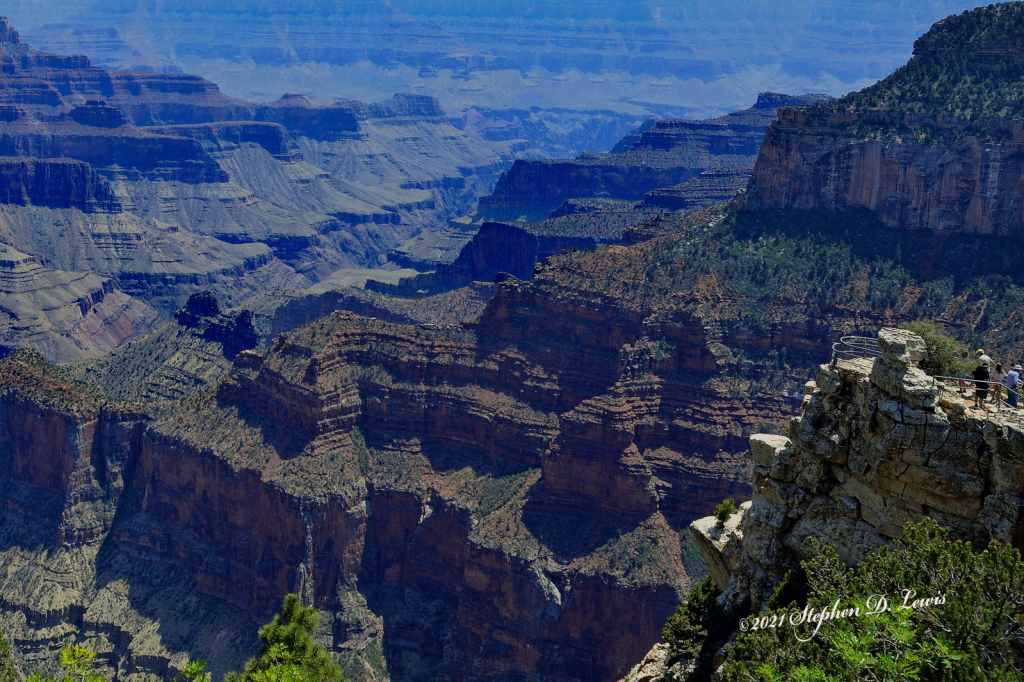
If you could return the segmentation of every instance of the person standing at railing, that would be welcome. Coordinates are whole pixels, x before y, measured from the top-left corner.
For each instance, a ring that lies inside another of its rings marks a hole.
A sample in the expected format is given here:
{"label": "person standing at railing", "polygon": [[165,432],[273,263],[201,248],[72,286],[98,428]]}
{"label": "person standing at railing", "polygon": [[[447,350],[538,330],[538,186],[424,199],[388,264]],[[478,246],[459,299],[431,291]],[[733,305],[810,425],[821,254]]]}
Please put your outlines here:
{"label": "person standing at railing", "polygon": [[995,384],[990,386],[993,393],[993,402],[998,405],[1002,398],[1002,386],[1006,378],[1007,374],[1003,369],[1002,363],[996,363],[995,367],[995,371],[991,373],[991,380]]}
{"label": "person standing at railing", "polygon": [[1008,400],[1009,405],[1014,408],[1018,407],[1019,394],[1019,390],[1024,380],[1021,376],[1021,372],[1024,372],[1024,368],[1018,363],[1008,372],[1004,383],[1007,386]]}
{"label": "person standing at railing", "polygon": [[975,408],[984,409],[984,401],[987,399],[990,376],[989,365],[981,361],[972,374],[976,384],[976,389],[974,397]]}

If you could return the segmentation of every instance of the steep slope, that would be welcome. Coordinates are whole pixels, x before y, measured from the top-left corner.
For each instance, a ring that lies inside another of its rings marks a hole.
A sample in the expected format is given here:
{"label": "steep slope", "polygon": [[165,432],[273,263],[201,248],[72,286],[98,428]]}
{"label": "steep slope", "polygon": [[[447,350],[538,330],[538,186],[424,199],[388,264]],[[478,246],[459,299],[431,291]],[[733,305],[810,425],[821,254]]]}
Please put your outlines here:
{"label": "steep slope", "polygon": [[80,272],[67,272],[45,267],[29,256],[0,243],[0,337],[4,354],[17,347],[28,346],[38,348],[55,360],[66,361],[103,354],[131,339],[151,331],[158,318],[158,312],[144,303],[112,288],[110,281],[91,274]]}
{"label": "steep slope", "polygon": [[806,108],[780,110],[779,119],[768,131],[744,205],[758,207],[841,209],[848,206],[868,206],[892,227],[1018,236],[1021,222],[1021,134],[1020,79],[1024,63],[1017,44],[1024,29],[1024,11],[1018,3],[1005,3],[946,18],[915,42],[914,57],[905,66],[874,86],[832,102]]}

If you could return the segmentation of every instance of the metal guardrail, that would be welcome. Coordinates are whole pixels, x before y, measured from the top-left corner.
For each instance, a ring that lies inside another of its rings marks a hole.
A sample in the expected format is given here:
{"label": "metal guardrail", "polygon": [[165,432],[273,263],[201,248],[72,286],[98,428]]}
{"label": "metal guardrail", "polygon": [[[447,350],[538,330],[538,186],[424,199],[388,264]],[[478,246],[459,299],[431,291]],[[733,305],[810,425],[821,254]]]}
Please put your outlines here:
{"label": "metal guardrail", "polygon": [[881,353],[878,338],[853,336],[843,336],[839,341],[833,344],[832,349],[832,363],[834,364],[840,358],[848,359],[853,358],[876,358],[881,357]]}
{"label": "metal guardrail", "polygon": [[[998,412],[1004,409],[1016,409],[1006,400],[1012,393],[1017,399],[1017,403],[1024,408],[1024,383],[1013,390],[1004,384],[993,381],[978,380],[968,376],[960,377],[932,376],[934,383],[940,390],[965,395],[972,400],[979,384],[988,385],[990,394],[986,399],[995,398]],[[877,338],[853,336],[844,336],[832,346],[832,365],[839,359],[870,358],[878,358],[882,355]]]}
{"label": "metal guardrail", "polygon": [[998,387],[998,393],[996,399],[998,412],[1005,408],[1015,410],[1015,406],[1008,402],[1003,396],[1009,397],[1011,393],[1016,396],[1018,404],[1024,404],[1021,400],[1021,386],[1011,390],[1007,385],[992,381],[978,380],[971,377],[952,377],[936,375],[932,377],[937,387],[942,391],[956,392],[958,394],[967,396],[973,400],[973,392],[979,388],[979,384],[988,386],[989,395],[986,399],[990,398]]}

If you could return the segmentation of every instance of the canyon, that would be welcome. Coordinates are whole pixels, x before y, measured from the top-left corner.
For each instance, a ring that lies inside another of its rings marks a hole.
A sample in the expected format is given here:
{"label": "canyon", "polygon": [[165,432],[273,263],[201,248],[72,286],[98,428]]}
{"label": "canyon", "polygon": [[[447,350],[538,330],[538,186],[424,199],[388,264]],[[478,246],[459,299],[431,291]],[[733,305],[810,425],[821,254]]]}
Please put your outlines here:
{"label": "canyon", "polygon": [[[208,288],[231,307],[253,294],[282,286],[300,289],[320,281],[339,268],[381,265],[387,251],[419,231],[439,229],[451,218],[468,213],[511,157],[509,145],[472,141],[453,127],[435,99],[401,95],[373,105],[350,101],[313,102],[295,94],[261,105],[225,97],[213,83],[191,75],[109,71],[92,66],[86,57],[48,54],[32,48],[4,18],[0,51],[2,70],[0,168],[0,239],[11,248],[59,271],[91,273],[118,295],[94,317],[109,318],[121,335],[98,346],[68,345],[51,359],[72,360],[93,356],[166,321],[194,293]],[[28,336],[47,333],[38,325]],[[83,301],[75,291],[65,295]]]}
{"label": "canyon", "polygon": [[[888,328],[879,338],[879,359],[828,363],[834,339],[926,317],[1004,361],[1024,354],[1023,291],[1009,197],[989,198],[1014,183],[1012,115],[988,138],[966,123],[907,119],[905,131],[869,105],[872,89],[840,100],[790,100],[767,92],[754,108],[718,120],[645,122],[607,154],[512,164],[511,140],[473,139],[432,98],[405,94],[371,105],[290,95],[266,104],[231,99],[202,78],[173,73],[109,71],[31,49],[5,24],[1,223],[7,287],[43,292],[31,342],[47,351],[16,349],[0,364],[0,628],[13,642],[19,670],[52,669],[55,651],[72,639],[97,651],[104,674],[117,679],[168,680],[190,660],[203,657],[216,675],[239,668],[257,647],[256,632],[290,591],[324,615],[317,635],[353,681],[445,680],[613,681],[624,677],[660,641],[662,627],[698,579],[710,572],[735,606],[757,607],[779,579],[782,546],[800,553],[809,537],[829,538],[851,561],[899,534],[901,523],[928,514],[966,537],[1020,541],[1015,418],[973,415],[920,372],[921,340]],[[372,269],[416,232],[464,214],[489,178],[497,182],[475,238],[410,296],[398,269],[360,290],[341,283],[374,280]],[[745,511],[722,538],[699,520],[729,496]],[[972,144],[994,157],[983,183],[957,151]],[[1017,28],[1024,20],[1001,6],[976,15]],[[909,169],[921,156],[937,157],[943,179]],[[938,24],[918,45],[940,45],[955,22]],[[107,304],[130,322],[97,328]],[[892,182],[912,211],[890,212]],[[982,64],[992,52],[988,44],[967,55]],[[808,150],[820,142],[828,153],[820,164]],[[872,166],[859,150],[884,148]],[[898,184],[919,176],[919,194]]]}
{"label": "canyon", "polygon": [[718,201],[729,200],[746,185],[765,134],[779,107],[825,102],[832,98],[822,94],[793,96],[776,93],[761,93],[753,107],[703,122],[682,119],[650,120],[623,138],[608,154],[583,154],[573,159],[518,160],[498,178],[492,193],[481,197],[474,215],[452,223],[448,229],[412,240],[388,253],[393,261],[423,269],[423,253],[435,261],[434,272],[400,279],[397,284],[369,279],[366,289],[399,296],[421,296],[453,290],[475,281],[493,281],[496,276],[510,275],[529,280],[537,263],[566,249],[592,249],[600,245],[618,243],[634,228],[661,214],[703,208]]}
{"label": "canyon", "polygon": [[776,3],[755,7],[740,1],[680,3],[466,2],[379,1],[335,2],[166,3],[161,0],[110,0],[82,5],[43,0],[11,0],[7,10],[29,40],[50,52],[87,55],[97,64],[109,69],[197,73],[217,83],[230,95],[262,103],[293,91],[319,99],[346,97],[377,102],[401,91],[437,97],[457,127],[476,139],[524,141],[529,158],[559,158],[609,150],[625,134],[650,117],[706,119],[747,106],[760,91],[847,93],[883,77],[908,59],[912,40],[945,15],[973,7],[975,3],[952,0],[882,4],[862,0],[824,7],[812,2]]}

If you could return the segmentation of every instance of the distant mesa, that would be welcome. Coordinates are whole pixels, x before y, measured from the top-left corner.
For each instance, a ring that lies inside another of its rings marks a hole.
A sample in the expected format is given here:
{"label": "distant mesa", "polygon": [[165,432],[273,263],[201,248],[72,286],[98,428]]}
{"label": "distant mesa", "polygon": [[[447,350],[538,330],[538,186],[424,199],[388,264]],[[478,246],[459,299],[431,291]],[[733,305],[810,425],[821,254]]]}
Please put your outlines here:
{"label": "distant mesa", "polygon": [[116,128],[126,124],[126,119],[120,110],[107,104],[106,100],[88,100],[84,106],[76,107],[69,112],[69,116],[79,124],[89,126],[107,128]]}

